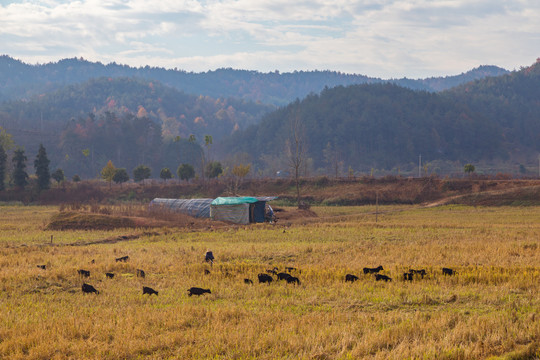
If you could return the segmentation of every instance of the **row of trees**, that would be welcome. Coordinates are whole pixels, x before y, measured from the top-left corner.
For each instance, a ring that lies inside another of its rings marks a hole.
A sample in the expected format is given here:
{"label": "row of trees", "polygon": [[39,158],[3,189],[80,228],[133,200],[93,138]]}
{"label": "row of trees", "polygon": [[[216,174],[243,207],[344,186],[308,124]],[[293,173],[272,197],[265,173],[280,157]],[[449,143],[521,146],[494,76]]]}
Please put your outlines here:
{"label": "row of trees", "polygon": [[[64,181],[64,174],[61,169],[57,169],[51,174],[49,170],[50,161],[47,156],[46,150],[42,144],[40,144],[39,150],[34,161],[34,165],[38,188],[41,190],[49,188],[51,179],[52,178],[58,182]],[[11,181],[13,186],[24,189],[28,184],[29,176],[26,170],[26,163],[28,159],[23,148],[19,148],[14,151],[12,159],[12,164]],[[7,154],[2,144],[0,142],[0,191],[5,190],[5,179],[7,175]]]}
{"label": "row of trees", "polygon": [[[114,182],[118,184],[121,184],[130,180],[127,170],[124,168],[116,168],[111,160],[109,160],[106,166],[101,171],[101,178],[107,181],[111,184]],[[196,176],[195,169],[191,164],[187,164],[183,163],[178,167],[176,173],[179,179],[186,181],[193,179]],[[136,182],[144,182],[144,180],[151,178],[151,169],[145,165],[139,165],[133,169],[133,180]],[[208,178],[216,178],[224,172],[221,163],[214,161],[207,164],[205,173]],[[169,168],[166,167],[161,169],[159,176],[164,181],[174,178],[174,175]]]}
{"label": "row of trees", "polygon": [[[62,169],[57,169],[51,174],[49,168],[50,161],[47,156],[46,150],[44,146],[40,144],[39,150],[34,161],[34,165],[37,182],[37,187],[41,190],[46,189],[50,187],[51,178],[60,183],[66,179]],[[28,185],[29,176],[26,170],[26,164],[28,159],[23,148],[19,148],[14,151],[12,159],[13,167],[11,174],[11,181],[14,186],[23,189]],[[114,182],[118,184],[124,183],[130,180],[127,170],[124,168],[116,168],[110,159],[105,167],[101,170],[101,178],[109,182],[110,186]],[[5,190],[5,180],[7,173],[7,154],[2,145],[0,143],[0,191]],[[136,182],[144,182],[144,180],[151,178],[152,173],[150,167],[143,165],[139,165],[133,169],[133,180]],[[179,166],[176,172],[179,179],[188,181],[196,176],[195,168],[190,164],[183,163]],[[208,178],[213,178],[217,177],[223,173],[221,162],[213,161],[206,164],[206,169],[205,173]],[[172,171],[166,167],[161,169],[159,176],[165,181],[174,178]],[[73,181],[75,182],[80,181],[80,177],[74,174]],[[248,170],[243,176],[247,175]]]}
{"label": "row of trees", "polygon": [[[117,184],[121,184],[130,180],[127,170],[124,168],[116,168],[111,160],[109,160],[106,166],[101,171],[101,178],[107,181],[111,186],[113,181]],[[145,165],[139,165],[133,169],[133,180],[136,182],[144,182],[144,180],[151,178],[151,169]],[[178,178],[187,181],[195,177],[195,170],[193,166],[189,164],[183,164],[178,167],[177,172]],[[166,181],[175,177],[169,168],[163,168],[160,172],[160,178]]]}
{"label": "row of trees", "polygon": [[[199,163],[201,178],[214,178],[219,176],[225,171],[220,161],[211,161],[211,147],[213,140],[212,135],[204,135],[205,152],[198,143],[194,134],[185,139],[178,136],[172,142],[185,145],[196,150],[191,157],[192,162]],[[49,167],[51,162],[48,157],[44,145],[40,144],[35,163],[36,176],[38,180],[38,188],[43,189],[49,188],[51,176],[59,182],[65,179],[64,171],[59,168],[50,174]],[[20,147],[11,155],[13,164],[10,169],[9,183],[24,188],[28,183],[28,175],[26,171],[26,163],[27,159],[24,148]],[[5,188],[5,180],[8,170],[8,155],[6,150],[13,150],[15,143],[10,135],[0,126],[0,177],[2,186],[1,190]],[[129,180],[128,172],[123,168],[116,169],[111,159],[107,164],[100,173],[101,177],[111,182],[122,183]],[[196,168],[188,162],[183,162],[177,170],[178,177],[183,180],[189,180],[195,177]],[[146,165],[137,165],[133,171],[133,178],[137,183],[151,177],[151,168]],[[80,151],[83,158],[79,161],[86,170],[94,164],[94,149],[87,148]],[[167,180],[174,177],[173,173],[167,165],[160,171],[160,178]],[[108,113],[99,127],[105,125],[110,121],[114,122],[118,119],[113,113]],[[144,143],[142,147],[148,152],[148,157],[152,157],[152,151],[148,151],[152,144]],[[80,176],[76,173],[72,178],[75,182],[80,180]],[[148,120],[130,117],[131,120],[140,120],[144,123]],[[92,176],[86,173],[87,178]],[[66,160],[70,159],[66,154]],[[84,160],[90,158],[90,162]],[[79,143],[78,146],[85,145]],[[183,146],[184,151],[187,146]]]}

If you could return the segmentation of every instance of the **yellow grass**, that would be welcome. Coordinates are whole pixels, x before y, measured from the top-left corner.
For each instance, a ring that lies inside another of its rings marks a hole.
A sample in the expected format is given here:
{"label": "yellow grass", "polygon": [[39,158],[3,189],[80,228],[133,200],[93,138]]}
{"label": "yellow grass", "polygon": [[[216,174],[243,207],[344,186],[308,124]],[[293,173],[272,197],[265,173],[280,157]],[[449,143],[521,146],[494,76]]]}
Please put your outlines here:
{"label": "yellow grass", "polygon": [[[478,208],[454,206],[426,209],[402,206],[382,207],[376,224],[373,207],[313,208],[321,216],[287,228],[268,225],[255,225],[210,231],[187,231],[180,229],[157,229],[155,234],[145,235],[142,229],[119,229],[112,231],[42,231],[56,207],[0,206],[0,359],[107,359],[172,358],[177,359],[484,359],[488,358],[533,359],[540,357],[540,208]],[[271,285],[257,284],[256,275],[274,266],[294,266],[300,269],[301,287],[275,282]],[[89,269],[92,276],[84,281],[95,286],[101,294],[82,295],[76,269]],[[384,265],[383,273],[395,279],[389,283],[374,281],[373,276],[363,275],[362,267]],[[428,276],[410,283],[402,281],[401,274],[410,268],[426,268]],[[187,290],[191,286],[210,288],[212,295],[187,297]],[[142,234],[138,239],[116,242],[90,243],[133,233]],[[212,268],[202,261],[207,248],[214,252],[217,261]],[[142,285],[150,286],[159,291],[159,296],[142,296]],[[343,282],[346,273],[357,274],[361,280],[352,284]],[[459,272],[453,277],[442,276],[441,267],[451,267]],[[114,258],[129,254],[129,263],[116,263]],[[140,267],[148,276],[142,280],[134,275]],[[115,279],[107,280],[103,274],[108,271],[116,273]],[[254,279],[254,286],[244,285],[243,278]],[[36,264],[47,264],[47,270],[37,269]]]}

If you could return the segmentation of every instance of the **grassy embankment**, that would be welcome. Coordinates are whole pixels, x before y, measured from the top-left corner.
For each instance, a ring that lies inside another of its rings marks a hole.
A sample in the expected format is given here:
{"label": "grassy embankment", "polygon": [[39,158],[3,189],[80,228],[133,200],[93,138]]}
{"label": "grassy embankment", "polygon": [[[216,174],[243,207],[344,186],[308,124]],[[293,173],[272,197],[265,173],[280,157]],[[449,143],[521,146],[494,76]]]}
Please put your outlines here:
{"label": "grassy embankment", "polygon": [[[2,206],[0,223],[0,358],[20,359],[83,358],[116,359],[161,358],[268,359],[428,358],[447,359],[477,359],[501,356],[514,359],[533,359],[540,356],[540,208],[477,208],[458,206],[423,209],[408,207],[379,216],[377,223],[367,207],[313,208],[320,218],[288,227],[262,225],[205,231],[162,228],[134,240],[86,245],[90,242],[145,231],[134,229],[87,231],[43,231],[44,226],[57,209],[52,207]],[[256,279],[256,274],[274,266],[296,266],[302,285],[297,287],[283,283],[244,285],[243,278]],[[372,276],[362,275],[362,267],[383,265],[393,283],[375,282]],[[80,268],[91,270],[91,277],[84,281],[95,286],[101,293],[97,295],[82,295],[80,288],[82,282],[75,271]],[[427,269],[428,277],[408,283],[401,280],[401,274],[410,267]],[[199,298],[186,296],[190,286],[209,287],[213,293]],[[206,249],[211,249],[218,259],[212,269],[201,261]],[[159,297],[141,296],[143,284],[159,290]],[[443,266],[457,269],[457,277],[446,277],[440,273]],[[347,273],[357,274],[361,280],[353,284],[342,281]],[[131,262],[117,264],[113,258],[129,254]],[[144,269],[148,276],[143,280],[134,275],[136,268]],[[106,270],[117,274],[113,280],[104,279]],[[47,264],[47,270],[37,269],[36,264]],[[211,269],[211,275],[203,275],[204,269]],[[54,245],[47,244],[52,234]]]}

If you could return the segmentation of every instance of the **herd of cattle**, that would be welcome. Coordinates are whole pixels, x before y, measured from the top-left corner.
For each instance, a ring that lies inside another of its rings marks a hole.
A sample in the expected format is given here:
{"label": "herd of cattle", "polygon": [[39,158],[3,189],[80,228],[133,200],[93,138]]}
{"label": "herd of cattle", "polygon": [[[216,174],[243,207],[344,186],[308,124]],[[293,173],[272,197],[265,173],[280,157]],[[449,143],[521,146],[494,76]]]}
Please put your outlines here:
{"label": "herd of cattle", "polygon": [[[273,282],[275,276],[278,281],[282,280],[294,285],[300,285],[300,279],[290,273],[294,272],[301,273],[297,268],[291,267],[285,267],[283,272],[279,272],[279,268],[275,267],[266,271],[266,273],[260,273],[257,275],[259,283],[265,283],[269,284]],[[373,274],[376,281],[383,281],[387,282],[393,280],[389,276],[378,273],[384,270],[383,266],[379,266],[375,268],[363,268],[364,275]],[[403,273],[403,281],[413,281],[414,275],[424,278],[427,273],[425,269],[411,269],[407,272]],[[211,294],[211,290],[197,287],[192,287],[187,290],[189,296],[195,295],[199,296],[207,293]],[[99,294],[99,291],[93,286],[84,282],[81,289],[84,294],[89,293]],[[154,295],[158,296],[158,292],[152,288],[144,285],[142,294]],[[77,272],[81,278],[86,278],[90,277],[90,270],[78,269]],[[345,282],[355,282],[360,278],[353,274],[346,274],[345,278]],[[205,261],[213,265],[214,257],[211,251],[208,251],[205,256]],[[451,276],[456,274],[455,270],[448,268],[442,268],[442,274]],[[140,278],[146,278],[146,272],[141,269],[136,269],[136,276]],[[129,261],[129,256],[123,256],[115,259],[116,262],[125,262]],[[116,274],[109,272],[105,273],[107,279],[113,279]],[[254,281],[246,277],[243,283],[252,285]],[[39,269],[46,270],[46,265],[36,265]],[[211,272],[206,269],[203,273],[207,275]]]}

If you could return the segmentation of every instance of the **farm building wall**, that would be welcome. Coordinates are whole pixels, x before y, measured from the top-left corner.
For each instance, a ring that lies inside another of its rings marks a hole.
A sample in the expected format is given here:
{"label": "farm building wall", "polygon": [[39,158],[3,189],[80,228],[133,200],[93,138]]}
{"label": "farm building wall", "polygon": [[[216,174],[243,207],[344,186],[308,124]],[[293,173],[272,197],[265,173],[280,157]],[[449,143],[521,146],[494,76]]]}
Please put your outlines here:
{"label": "farm building wall", "polygon": [[214,220],[229,222],[240,224],[249,224],[250,220],[249,212],[250,204],[246,203],[245,204],[227,205],[211,205],[210,210],[210,217]]}

